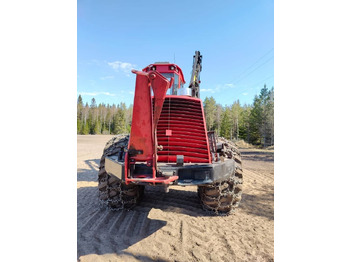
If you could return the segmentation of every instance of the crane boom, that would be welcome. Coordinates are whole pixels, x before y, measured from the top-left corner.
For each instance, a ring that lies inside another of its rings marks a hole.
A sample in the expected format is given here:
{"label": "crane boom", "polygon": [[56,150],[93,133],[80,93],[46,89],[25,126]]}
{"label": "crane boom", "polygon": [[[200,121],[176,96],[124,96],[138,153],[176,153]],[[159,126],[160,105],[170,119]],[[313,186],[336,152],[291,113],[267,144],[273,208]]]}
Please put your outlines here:
{"label": "crane boom", "polygon": [[191,78],[190,83],[188,88],[192,89],[191,90],[191,96],[194,97],[199,98],[199,91],[200,77],[200,73],[202,69],[202,56],[199,51],[195,51],[195,55],[193,57],[193,65]]}

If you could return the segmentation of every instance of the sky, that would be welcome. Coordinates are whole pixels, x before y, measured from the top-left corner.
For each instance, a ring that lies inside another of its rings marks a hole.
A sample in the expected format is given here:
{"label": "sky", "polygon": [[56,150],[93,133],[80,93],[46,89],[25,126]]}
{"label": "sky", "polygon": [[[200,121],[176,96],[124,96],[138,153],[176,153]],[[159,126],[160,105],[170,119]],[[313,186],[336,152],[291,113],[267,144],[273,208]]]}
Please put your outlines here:
{"label": "sky", "polygon": [[191,75],[193,56],[197,49],[203,55],[200,90],[201,99],[212,96],[216,101],[224,106],[230,105],[238,99],[242,105],[252,103],[255,95],[259,93],[264,84],[270,89],[274,84],[274,2],[270,0],[222,1],[130,1],[108,0],[104,1],[78,0],[77,5],[77,94],[82,96],[84,102],[90,103],[93,96],[97,103],[116,104],[123,102],[129,105],[133,103],[135,83],[135,74],[131,73],[131,69],[141,70],[148,65],[158,61],[166,61],[177,64],[182,69],[187,86]]}

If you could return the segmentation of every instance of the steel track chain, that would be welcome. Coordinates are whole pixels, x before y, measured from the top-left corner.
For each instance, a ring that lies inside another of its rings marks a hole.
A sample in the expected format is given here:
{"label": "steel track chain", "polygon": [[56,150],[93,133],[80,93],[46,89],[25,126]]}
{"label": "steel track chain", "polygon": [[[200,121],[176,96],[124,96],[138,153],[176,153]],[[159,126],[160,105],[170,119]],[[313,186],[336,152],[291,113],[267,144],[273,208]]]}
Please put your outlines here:
{"label": "steel track chain", "polygon": [[[230,215],[235,211],[234,208],[238,206],[240,201],[238,201],[234,204],[237,198],[241,197],[241,191],[236,194],[234,192],[237,184],[243,184],[243,179],[236,176],[237,170],[242,168],[237,166],[242,164],[236,162],[236,167],[235,171],[234,176],[227,180],[222,181],[214,183],[210,185],[204,186],[200,189],[198,189],[200,193],[199,196],[201,200],[202,207],[208,212],[212,214],[223,216]],[[228,140],[220,137],[221,142],[223,142],[224,148],[221,154],[224,158],[231,159],[241,155],[238,149],[235,144]],[[232,196],[231,203],[224,205],[227,206],[232,205],[233,208],[228,212],[222,212],[218,210],[222,207],[220,200],[224,197],[228,196]],[[204,188],[218,188],[219,195],[214,197],[207,195],[203,192]],[[233,185],[233,190],[223,193],[224,185]],[[217,203],[216,204],[215,207],[209,206],[205,202],[209,200]]]}
{"label": "steel track chain", "polygon": [[[99,176],[99,184],[103,183],[107,183],[105,191],[99,190],[99,204],[100,208],[107,208],[108,210],[115,211],[125,209],[129,210],[136,205],[137,199],[133,198],[127,201],[123,200],[123,195],[122,182],[114,182],[112,187],[109,183],[109,176],[106,172],[106,177],[100,178]],[[118,135],[107,142],[104,150],[103,157],[113,155],[119,152],[127,146],[129,137],[128,135]],[[118,194],[110,198],[110,194],[113,191]],[[100,170],[105,167],[101,165]],[[101,200],[105,198],[107,200]],[[118,143],[118,145],[114,144]]]}

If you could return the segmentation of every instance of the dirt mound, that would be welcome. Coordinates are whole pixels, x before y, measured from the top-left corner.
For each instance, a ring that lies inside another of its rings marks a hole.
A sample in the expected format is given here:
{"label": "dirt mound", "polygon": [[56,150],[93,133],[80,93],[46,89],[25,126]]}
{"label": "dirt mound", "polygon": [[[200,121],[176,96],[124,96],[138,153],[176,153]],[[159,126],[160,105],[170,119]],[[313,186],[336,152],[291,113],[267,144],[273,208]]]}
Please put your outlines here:
{"label": "dirt mound", "polygon": [[243,140],[239,140],[235,141],[235,144],[240,148],[248,149],[253,148],[255,148],[255,146],[252,146],[254,145],[248,143]]}

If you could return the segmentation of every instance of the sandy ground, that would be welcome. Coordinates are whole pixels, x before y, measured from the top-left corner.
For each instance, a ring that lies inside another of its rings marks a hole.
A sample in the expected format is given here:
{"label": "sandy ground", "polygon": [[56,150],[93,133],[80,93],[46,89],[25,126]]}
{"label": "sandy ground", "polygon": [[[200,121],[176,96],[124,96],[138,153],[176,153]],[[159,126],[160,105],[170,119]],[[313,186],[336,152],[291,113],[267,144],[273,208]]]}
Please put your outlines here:
{"label": "sandy ground", "polygon": [[99,208],[97,182],[97,175],[99,162],[105,143],[113,136],[77,136],[77,158],[77,192],[78,204],[77,217],[78,249],[77,260],[82,261],[274,261],[274,157],[273,152],[253,149],[241,149],[243,162],[244,182],[242,201],[239,207],[234,214],[224,217],[211,216],[201,209],[197,196],[196,187],[171,187],[169,193],[164,193],[153,187],[146,187],[144,198],[139,205],[130,211],[109,211]]}

